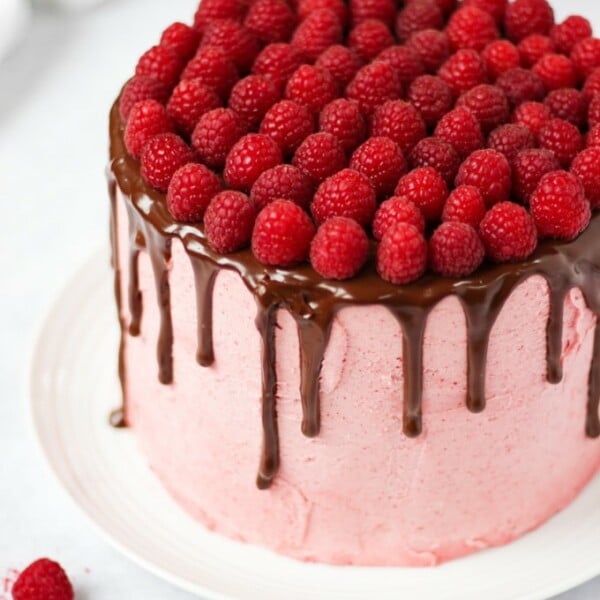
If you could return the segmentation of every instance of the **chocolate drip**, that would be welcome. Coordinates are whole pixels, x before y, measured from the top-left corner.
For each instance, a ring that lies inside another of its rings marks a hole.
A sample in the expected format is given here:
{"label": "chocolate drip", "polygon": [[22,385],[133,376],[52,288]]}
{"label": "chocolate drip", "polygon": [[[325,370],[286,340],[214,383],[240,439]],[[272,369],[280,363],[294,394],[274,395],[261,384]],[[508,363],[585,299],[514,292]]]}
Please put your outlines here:
{"label": "chocolate drip", "polygon": [[135,248],[130,249],[129,272],[129,306],[131,318],[129,328],[130,335],[137,336],[140,334],[140,330],[142,311],[142,295],[139,286],[139,257],[140,251]]}
{"label": "chocolate drip", "polygon": [[597,323],[595,328],[594,339],[593,356],[590,371],[586,423],[586,433],[589,437],[594,438],[600,437],[600,420],[598,412],[600,401],[600,323]]}
{"label": "chocolate drip", "polygon": [[563,323],[564,305],[565,299],[569,289],[567,282],[562,278],[549,278],[550,298],[549,315],[547,325],[547,380],[551,383],[559,383],[563,377],[561,360],[563,344],[562,336],[563,332]]}
{"label": "chocolate drip", "polygon": [[216,276],[218,272],[218,267],[214,264],[208,261],[191,255],[196,288],[197,302],[197,316],[198,338],[197,361],[202,366],[209,366],[213,364],[214,360],[213,342],[212,325],[213,293]]}

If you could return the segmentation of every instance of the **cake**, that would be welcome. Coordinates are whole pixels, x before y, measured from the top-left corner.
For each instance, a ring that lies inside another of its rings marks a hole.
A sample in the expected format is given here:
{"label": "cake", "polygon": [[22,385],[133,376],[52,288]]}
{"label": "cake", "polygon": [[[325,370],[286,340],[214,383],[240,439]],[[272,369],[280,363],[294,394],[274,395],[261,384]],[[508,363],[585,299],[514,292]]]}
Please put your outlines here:
{"label": "cake", "polygon": [[202,525],[221,534],[302,560],[345,565],[428,566],[511,541],[545,522],[576,497],[600,467],[600,331],[596,317],[600,309],[600,186],[600,45],[584,17],[570,17],[558,25],[547,0],[467,0],[457,7],[452,0],[349,0],[254,0],[202,0],[192,26],[174,23],[142,58],[111,110],[109,183],[115,293],[122,336],[118,359],[124,406],[111,416],[113,425],[129,427],[152,468],[174,499]]}

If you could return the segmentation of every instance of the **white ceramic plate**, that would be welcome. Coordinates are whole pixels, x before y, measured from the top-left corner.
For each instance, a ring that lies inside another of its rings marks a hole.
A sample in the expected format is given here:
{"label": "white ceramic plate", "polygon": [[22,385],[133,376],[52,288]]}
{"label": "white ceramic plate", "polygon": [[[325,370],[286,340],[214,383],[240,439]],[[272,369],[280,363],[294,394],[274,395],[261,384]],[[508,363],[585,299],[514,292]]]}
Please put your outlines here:
{"label": "white ceramic plate", "polygon": [[380,600],[458,599],[463,600],[543,599],[569,589],[600,573],[600,477],[593,481],[575,503],[537,531],[508,546],[484,552],[431,569],[343,568],[301,563],[209,533],[177,507],[151,473],[128,430],[114,430],[108,424],[108,413],[119,404],[119,386],[116,375],[117,329],[112,284],[107,255],[103,251],[89,260],[67,287],[46,319],[34,352],[31,375],[31,407],[36,433],[49,465],[65,489],[101,531],[119,550],[151,571],[192,592],[209,599],[264,600],[360,600],[371,597]]}

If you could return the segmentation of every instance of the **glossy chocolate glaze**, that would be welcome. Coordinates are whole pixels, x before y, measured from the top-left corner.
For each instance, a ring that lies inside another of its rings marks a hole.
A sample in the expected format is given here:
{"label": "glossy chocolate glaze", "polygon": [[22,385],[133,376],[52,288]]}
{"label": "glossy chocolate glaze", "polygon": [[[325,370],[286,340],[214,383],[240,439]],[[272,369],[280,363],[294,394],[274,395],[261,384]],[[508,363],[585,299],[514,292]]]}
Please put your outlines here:
{"label": "glossy chocolate glaze", "polygon": [[[310,266],[304,265],[289,269],[265,267],[247,250],[223,256],[211,251],[200,226],[179,224],[171,218],[166,208],[164,195],[149,187],[141,177],[138,162],[129,156],[124,146],[122,126],[116,103],[110,117],[110,158],[109,178],[112,186],[112,232],[116,295],[120,301],[120,276],[116,231],[115,183],[125,196],[130,225],[130,267],[133,271],[128,295],[132,317],[128,332],[121,317],[122,337],[139,333],[142,305],[137,276],[137,258],[142,249],[149,253],[154,273],[161,320],[157,350],[159,378],[164,385],[172,382],[172,348],[173,340],[168,273],[172,238],[180,238],[194,269],[197,298],[198,330],[198,362],[208,368],[214,360],[212,340],[212,294],[216,275],[222,268],[237,272],[257,301],[256,325],[262,339],[262,403],[263,449],[257,481],[261,489],[269,487],[277,472],[279,464],[279,441],[277,423],[277,379],[275,355],[276,316],[279,309],[286,309],[296,321],[300,345],[300,393],[303,409],[302,432],[308,436],[318,436],[320,425],[319,387],[320,371],[335,314],[344,307],[362,305],[383,305],[396,317],[403,335],[403,361],[404,387],[403,428],[405,434],[414,438],[422,432],[423,341],[428,315],[439,302],[449,296],[456,296],[464,309],[467,326],[467,393],[464,404],[473,412],[484,411],[487,352],[491,330],[506,301],[517,285],[533,275],[541,275],[549,284],[550,310],[547,327],[547,378],[555,384],[562,379],[561,359],[564,299],[571,288],[581,288],[589,308],[600,315],[600,215],[594,216],[588,229],[571,243],[544,241],[531,258],[519,263],[500,265],[486,264],[470,278],[452,279],[428,275],[412,285],[396,286],[384,281],[377,274],[372,258],[359,276],[348,281],[334,282],[323,279]],[[585,429],[589,437],[600,437],[598,410],[600,395],[600,325],[596,325]],[[121,349],[120,356],[120,377],[124,380]]]}

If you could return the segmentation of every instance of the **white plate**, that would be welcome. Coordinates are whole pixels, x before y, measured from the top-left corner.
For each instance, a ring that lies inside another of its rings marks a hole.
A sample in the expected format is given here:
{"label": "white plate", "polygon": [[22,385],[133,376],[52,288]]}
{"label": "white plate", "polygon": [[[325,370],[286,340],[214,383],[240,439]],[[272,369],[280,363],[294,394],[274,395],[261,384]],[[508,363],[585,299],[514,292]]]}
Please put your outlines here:
{"label": "white plate", "polygon": [[34,353],[31,376],[31,408],[37,436],[50,467],[70,495],[102,532],[119,550],[149,570],[194,593],[213,599],[262,600],[355,600],[373,597],[379,600],[420,599],[503,600],[548,598],[600,574],[600,478],[596,478],[572,505],[541,528],[509,546],[490,550],[434,568],[407,569],[334,567],[296,562],[207,532],[172,501],[149,470],[129,431],[112,429],[107,423],[109,412],[119,404],[119,387],[116,375],[117,328],[110,270],[106,253],[99,253],[89,260],[64,291],[45,322]]}

